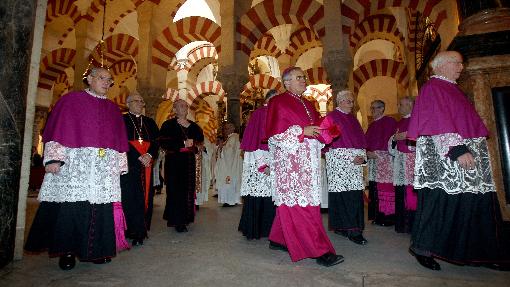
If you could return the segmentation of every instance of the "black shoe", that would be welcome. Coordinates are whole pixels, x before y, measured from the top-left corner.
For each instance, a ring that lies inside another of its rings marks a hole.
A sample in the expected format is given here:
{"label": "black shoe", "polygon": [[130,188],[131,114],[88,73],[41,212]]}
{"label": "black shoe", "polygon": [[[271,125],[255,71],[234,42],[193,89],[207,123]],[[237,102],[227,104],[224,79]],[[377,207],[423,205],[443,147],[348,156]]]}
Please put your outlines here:
{"label": "black shoe", "polygon": [[333,233],[340,235],[344,237],[348,237],[348,232],[344,230],[341,230],[337,229],[333,231],[335,232]]}
{"label": "black shoe", "polygon": [[199,204],[198,206],[197,204],[195,209],[198,211],[200,208]]}
{"label": "black shoe", "polygon": [[143,239],[133,239],[132,244],[132,246],[139,246],[143,245]]}
{"label": "black shoe", "polygon": [[188,232],[188,230],[186,226],[184,225],[179,225],[175,227],[175,230],[180,233],[187,232]]}
{"label": "black shoe", "polygon": [[288,250],[286,246],[276,243],[272,241],[270,241],[269,245],[269,249],[274,250],[278,250],[288,252]]}
{"label": "black shoe", "polygon": [[349,236],[348,235],[348,239],[353,242],[360,245],[364,245],[367,244],[367,240],[361,235],[363,234],[357,234],[359,235]]}
{"label": "black shoe", "polygon": [[338,264],[343,262],[344,261],[344,257],[341,255],[336,255],[332,253],[327,253],[321,256],[316,259],[317,264],[327,267],[330,267]]}
{"label": "black shoe", "polygon": [[438,263],[431,257],[414,254],[416,255],[414,255],[417,260],[419,264],[429,269],[434,270],[441,270],[439,263]]}
{"label": "black shoe", "polygon": [[225,203],[221,206],[224,207],[234,207],[235,205],[236,204],[232,205],[228,204],[229,203]]}
{"label": "black shoe", "polygon": [[97,259],[92,261],[92,263],[97,264],[104,264],[109,263],[111,262],[111,258],[100,258],[102,259]]}
{"label": "black shoe", "polygon": [[58,266],[63,270],[70,270],[74,268],[75,266],[76,261],[75,260],[75,256],[72,254],[65,254],[67,255],[60,256]]}

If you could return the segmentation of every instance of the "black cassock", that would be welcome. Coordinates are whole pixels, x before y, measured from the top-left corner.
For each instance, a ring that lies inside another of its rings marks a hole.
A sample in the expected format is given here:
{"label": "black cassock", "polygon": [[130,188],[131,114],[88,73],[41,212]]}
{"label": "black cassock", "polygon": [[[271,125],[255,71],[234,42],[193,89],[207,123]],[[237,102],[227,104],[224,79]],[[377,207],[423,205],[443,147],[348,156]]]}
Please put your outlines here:
{"label": "black cassock", "polygon": [[157,140],[159,136],[159,130],[154,120],[148,117],[142,115],[138,117],[127,112],[123,117],[126,126],[130,149],[127,154],[129,172],[121,177],[122,205],[126,220],[127,226],[126,237],[134,239],[144,239],[147,235],[147,230],[150,230],[152,214],[154,189],[152,176],[150,180],[150,188],[148,196],[147,209],[145,211],[145,185],[146,177],[145,168],[138,159],[142,155],[134,146],[140,143],[138,141],[140,137],[144,142],[148,141],[150,145],[147,151],[155,161],[158,155],[159,144]]}
{"label": "black cassock", "polygon": [[[195,182],[196,170],[195,155],[197,152],[196,144],[203,142],[204,138],[201,128],[195,123],[190,120],[190,125],[186,128],[177,123],[177,119],[175,118],[164,122],[161,128],[160,137],[160,145],[165,151],[165,179],[167,195],[166,200],[166,204],[163,217],[167,222],[167,226],[181,226],[186,225],[194,221],[195,209]],[[184,149],[184,143],[186,139],[193,139],[194,143],[194,148]]]}

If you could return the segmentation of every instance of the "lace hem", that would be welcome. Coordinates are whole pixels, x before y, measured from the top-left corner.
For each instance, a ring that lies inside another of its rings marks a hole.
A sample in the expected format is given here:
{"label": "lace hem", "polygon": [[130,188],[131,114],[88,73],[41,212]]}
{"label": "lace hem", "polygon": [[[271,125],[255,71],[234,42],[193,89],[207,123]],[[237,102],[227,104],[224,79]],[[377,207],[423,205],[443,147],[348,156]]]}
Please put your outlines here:
{"label": "lace hem", "polygon": [[326,167],[328,186],[328,192],[337,192],[357,190],[364,190],[363,173],[363,169],[361,165],[355,165],[352,161],[357,156],[365,157],[365,149],[343,148],[338,148],[336,149],[332,149],[326,153]]}
{"label": "lace hem", "polygon": [[273,195],[269,176],[262,172],[258,171],[258,169],[261,165],[268,164],[268,160],[269,152],[260,150],[253,152],[245,152],[245,155],[243,163],[243,169],[241,187],[241,196],[251,195],[257,197],[268,197]]}
{"label": "lace hem", "polygon": [[431,136],[431,137],[436,147],[437,153],[439,153],[442,157],[446,157],[447,153],[448,154],[451,147],[460,145],[464,144],[464,142],[462,138],[459,134],[453,133],[449,133],[445,134],[437,135]]}
{"label": "lace hem", "polygon": [[487,145],[485,138],[465,139],[463,143],[470,149],[475,160],[476,169],[470,170],[466,170],[461,167],[457,161],[453,161],[446,157],[438,153],[436,142],[438,137],[424,136],[418,138],[415,166],[415,174],[414,185],[415,189],[425,188],[429,188],[433,189],[438,188],[443,190],[449,194],[472,193],[477,194],[483,194],[489,192],[495,192],[495,188],[491,172],[490,160]]}
{"label": "lace hem", "polygon": [[414,181],[414,173],[415,153],[404,153],[397,151],[394,153],[393,164],[393,184],[396,186],[408,185],[412,185]]}
{"label": "lace hem", "polygon": [[121,202],[120,181],[120,175],[124,168],[127,172],[127,158],[125,153],[120,153],[112,149],[86,148],[72,148],[62,147],[65,151],[66,164],[61,167],[60,172],[56,174],[46,173],[39,195],[39,201],[60,202],[66,202],[87,201],[94,204],[116,202]]}
{"label": "lace hem", "polygon": [[375,159],[370,159],[368,162],[368,173],[369,181],[373,181],[381,183],[393,183],[393,170],[392,157],[388,151],[376,150],[378,151],[374,151],[378,157]]}
{"label": "lace hem", "polygon": [[321,150],[324,145],[317,140],[305,138],[303,142],[299,142],[299,137],[302,133],[302,128],[299,126],[292,126],[283,133],[275,135],[269,139],[269,148],[271,156],[270,168],[270,172],[271,183],[274,187],[275,193],[275,205],[279,206],[283,204],[291,207],[297,205],[304,207],[307,206],[316,206],[320,205],[322,180],[320,166]]}
{"label": "lace hem", "polygon": [[48,161],[61,161],[65,163],[66,161],[66,147],[63,146],[57,142],[53,141],[52,141],[45,143],[44,158],[44,164],[45,166]]}

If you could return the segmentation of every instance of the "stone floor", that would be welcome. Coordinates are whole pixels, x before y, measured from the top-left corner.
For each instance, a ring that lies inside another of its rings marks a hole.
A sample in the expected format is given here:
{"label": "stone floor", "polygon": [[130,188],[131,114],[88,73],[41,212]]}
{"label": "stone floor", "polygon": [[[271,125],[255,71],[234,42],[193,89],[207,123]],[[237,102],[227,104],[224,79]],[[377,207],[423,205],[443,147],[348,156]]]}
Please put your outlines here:
{"label": "stone floor", "polygon": [[[58,259],[49,259],[46,254],[36,255],[26,255],[23,260],[14,262],[0,270],[0,286],[143,286],[280,286],[457,286],[510,286],[510,272],[501,272],[483,268],[463,267],[441,262],[442,271],[431,271],[420,266],[408,252],[409,236],[395,233],[391,228],[368,225],[364,234],[369,241],[367,246],[358,246],[335,234],[328,233],[338,253],[345,256],[345,263],[328,268],[317,265],[313,259],[306,259],[293,264],[286,252],[269,250],[267,240],[248,241],[236,230],[241,211],[241,206],[222,208],[213,197],[207,204],[201,207],[195,223],[190,226],[189,232],[180,234],[167,227],[162,219],[165,194],[156,196],[156,204],[153,225],[149,238],[143,246],[122,252],[107,265],[96,265],[88,263],[78,263],[72,271],[61,271],[57,265]],[[29,198],[29,219],[36,204],[34,198]]]}

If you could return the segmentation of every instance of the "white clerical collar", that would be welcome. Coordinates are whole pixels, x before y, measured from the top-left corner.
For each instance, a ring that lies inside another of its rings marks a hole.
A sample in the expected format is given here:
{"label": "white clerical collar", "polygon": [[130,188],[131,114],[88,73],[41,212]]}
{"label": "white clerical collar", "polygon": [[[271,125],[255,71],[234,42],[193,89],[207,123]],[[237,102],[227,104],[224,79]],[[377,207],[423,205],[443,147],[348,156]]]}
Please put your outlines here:
{"label": "white clerical collar", "polygon": [[376,121],[377,121],[384,117],[384,115],[381,116],[376,119],[373,120]]}
{"label": "white clerical collar", "polygon": [[458,83],[454,80],[451,80],[446,77],[439,75],[432,75],[431,78],[435,78],[443,80],[453,84],[457,84]]}
{"label": "white clerical collar", "polygon": [[338,107],[335,109],[343,113],[344,114],[351,114],[342,110]]}
{"label": "white clerical collar", "polygon": [[411,114],[407,114],[407,115],[401,117],[404,118],[410,118]]}
{"label": "white clerical collar", "polygon": [[141,114],[137,114],[130,112],[128,112],[132,115],[133,115],[138,118],[139,116],[140,118]]}
{"label": "white clerical collar", "polygon": [[86,92],[92,96],[98,98],[102,99],[106,99],[107,98],[106,95],[100,95],[95,93],[88,88],[86,88],[85,91]]}

